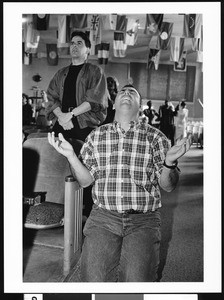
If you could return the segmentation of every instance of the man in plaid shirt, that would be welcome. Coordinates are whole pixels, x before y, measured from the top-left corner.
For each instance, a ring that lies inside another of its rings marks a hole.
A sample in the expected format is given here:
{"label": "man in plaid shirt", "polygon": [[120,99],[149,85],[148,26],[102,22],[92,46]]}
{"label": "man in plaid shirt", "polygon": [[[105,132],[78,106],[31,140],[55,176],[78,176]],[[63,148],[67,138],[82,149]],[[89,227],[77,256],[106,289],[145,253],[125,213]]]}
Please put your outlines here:
{"label": "man in plaid shirt", "polygon": [[169,141],[163,133],[150,125],[143,118],[139,117],[139,113],[141,105],[141,97],[137,90],[131,85],[126,85],[118,92],[115,102],[115,119],[113,123],[103,125],[91,132],[87,138],[81,150],[81,160],[76,156],[71,145],[59,133],[59,140],[55,139],[54,133],[49,133],[48,138],[51,145],[60,153],[67,157],[76,178],[82,187],[86,187],[92,184],[92,195],[94,204],[90,215],[86,222],[84,229],[85,238],[81,256],[81,282],[102,282],[109,281],[132,282],[149,282],[156,281],[159,262],[159,249],[161,236],[160,229],[160,214],[159,210],[161,206],[160,193],[160,187],[169,192],[175,188],[179,179],[179,170],[177,166],[177,160],[186,153],[190,147],[191,137],[185,138],[171,148]]}

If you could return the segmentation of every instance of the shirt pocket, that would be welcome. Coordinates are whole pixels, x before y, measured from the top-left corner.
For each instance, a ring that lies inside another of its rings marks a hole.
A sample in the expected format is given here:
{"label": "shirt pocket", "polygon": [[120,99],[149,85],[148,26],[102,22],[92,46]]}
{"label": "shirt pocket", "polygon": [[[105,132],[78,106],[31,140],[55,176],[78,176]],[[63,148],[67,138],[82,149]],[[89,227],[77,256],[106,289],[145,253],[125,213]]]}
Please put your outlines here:
{"label": "shirt pocket", "polygon": [[150,154],[143,154],[139,153],[141,154],[136,155],[136,157],[130,159],[130,176],[132,181],[139,187],[145,190],[150,191],[150,188],[152,184],[150,181],[150,179],[153,174],[153,169],[149,167],[151,166],[153,162],[152,163],[152,158]]}

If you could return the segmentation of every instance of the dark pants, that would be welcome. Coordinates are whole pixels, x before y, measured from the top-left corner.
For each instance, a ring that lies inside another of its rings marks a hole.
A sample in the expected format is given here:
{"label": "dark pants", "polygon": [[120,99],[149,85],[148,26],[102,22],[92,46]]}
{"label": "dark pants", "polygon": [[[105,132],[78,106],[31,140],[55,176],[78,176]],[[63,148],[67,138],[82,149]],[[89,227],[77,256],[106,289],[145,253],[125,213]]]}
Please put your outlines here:
{"label": "dark pants", "polygon": [[175,129],[175,125],[169,124],[171,125],[167,124],[166,126],[161,126],[160,129],[166,136],[171,142],[172,147],[174,144]]}
{"label": "dark pants", "polygon": [[62,133],[65,139],[68,140],[69,138],[72,139],[77,139],[82,141],[86,141],[85,140],[88,135],[93,129],[94,128],[88,127],[81,129],[78,125],[77,120],[74,120],[73,123],[74,127],[70,130],[64,130],[62,126],[60,125],[59,124],[57,120],[52,129],[55,133],[56,138],[60,132],[61,133]]}

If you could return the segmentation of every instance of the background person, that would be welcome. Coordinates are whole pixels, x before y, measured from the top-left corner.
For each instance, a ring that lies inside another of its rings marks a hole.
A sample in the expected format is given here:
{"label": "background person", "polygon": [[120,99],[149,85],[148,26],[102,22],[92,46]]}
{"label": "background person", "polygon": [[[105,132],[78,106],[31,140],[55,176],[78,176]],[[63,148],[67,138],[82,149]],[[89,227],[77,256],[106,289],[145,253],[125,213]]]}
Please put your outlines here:
{"label": "background person", "polygon": [[148,106],[143,112],[148,119],[148,122],[149,124],[154,126],[156,124],[155,121],[158,117],[159,119],[159,115],[153,107],[152,104],[151,100],[150,99],[147,103],[147,107]]}
{"label": "background person", "polygon": [[187,130],[188,114],[188,110],[186,107],[186,102],[184,101],[182,101],[176,110],[177,111],[176,120],[176,121],[175,140],[182,139],[182,138],[187,136]]}
{"label": "background person", "polygon": [[172,147],[174,144],[175,129],[174,120],[174,116],[176,116],[177,112],[174,108],[174,107],[169,98],[167,101],[166,99],[164,105],[160,106],[159,111],[160,129],[167,137],[171,142]]}
{"label": "background person", "polygon": [[30,125],[33,119],[32,120],[33,111],[32,107],[29,103],[29,98],[24,92],[22,95],[22,121],[23,125]]}
{"label": "background person", "polygon": [[[98,66],[87,62],[88,56],[90,52],[91,44],[87,35],[81,31],[74,31],[71,35],[70,52],[72,63],[68,66],[61,69],[56,73],[50,82],[47,91],[47,98],[48,100],[45,111],[47,120],[52,122],[52,129],[55,133],[57,137],[60,132],[73,146],[76,152],[79,150],[77,140],[85,141],[88,134],[105,120],[107,112],[108,92],[106,78],[102,69]],[[91,190],[91,186],[84,189],[84,204],[85,206],[84,213],[88,218],[92,205]]]}
{"label": "background person", "polygon": [[71,36],[70,53],[72,60],[72,64],[59,70],[51,80],[47,90],[47,96],[48,100],[46,108],[46,116],[48,120],[52,120],[53,124],[53,129],[57,136],[59,132],[63,134],[65,138],[72,138],[84,141],[87,135],[104,121],[106,117],[107,99],[108,95],[106,79],[102,69],[98,66],[87,62],[87,60],[91,46],[90,40],[84,32],[80,31],[74,31]]}

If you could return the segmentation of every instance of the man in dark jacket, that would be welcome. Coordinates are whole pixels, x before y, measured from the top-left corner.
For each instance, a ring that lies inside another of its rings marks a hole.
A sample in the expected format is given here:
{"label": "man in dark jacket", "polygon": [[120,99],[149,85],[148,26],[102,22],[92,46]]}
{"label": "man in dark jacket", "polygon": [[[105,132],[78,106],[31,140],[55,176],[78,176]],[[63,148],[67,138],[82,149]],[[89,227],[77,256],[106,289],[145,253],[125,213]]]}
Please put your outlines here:
{"label": "man in dark jacket", "polygon": [[[52,120],[53,126],[53,130],[57,137],[60,132],[72,145],[75,151],[80,151],[77,147],[77,140],[80,140],[84,142],[89,133],[95,128],[99,126],[106,119],[108,98],[107,81],[102,69],[98,66],[87,62],[87,60],[91,46],[90,40],[84,32],[80,31],[74,31],[71,36],[70,53],[72,60],[71,65],[64,67],[57,72],[51,80],[47,90],[47,97],[46,116],[48,121]],[[92,204],[91,193],[91,187],[89,187],[84,190],[84,200],[85,208],[84,213],[87,217],[90,212]]]}
{"label": "man in dark jacket", "polygon": [[159,111],[160,129],[167,137],[171,142],[172,147],[174,144],[175,129],[174,120],[174,116],[178,115],[177,114],[177,109],[174,109],[173,105],[170,101],[170,99],[166,100],[164,105],[160,106]]}
{"label": "man in dark jacket", "polygon": [[71,65],[64,67],[57,72],[51,80],[47,90],[47,95],[48,101],[46,109],[46,116],[48,120],[52,120],[53,124],[53,129],[57,136],[59,132],[63,133],[65,138],[79,139],[84,141],[87,135],[104,121],[106,117],[107,105],[107,99],[108,95],[106,78],[102,70],[99,66],[88,63],[87,60],[91,46],[89,39],[85,33],[80,31],[76,31],[71,34],[70,53],[72,60]]}

